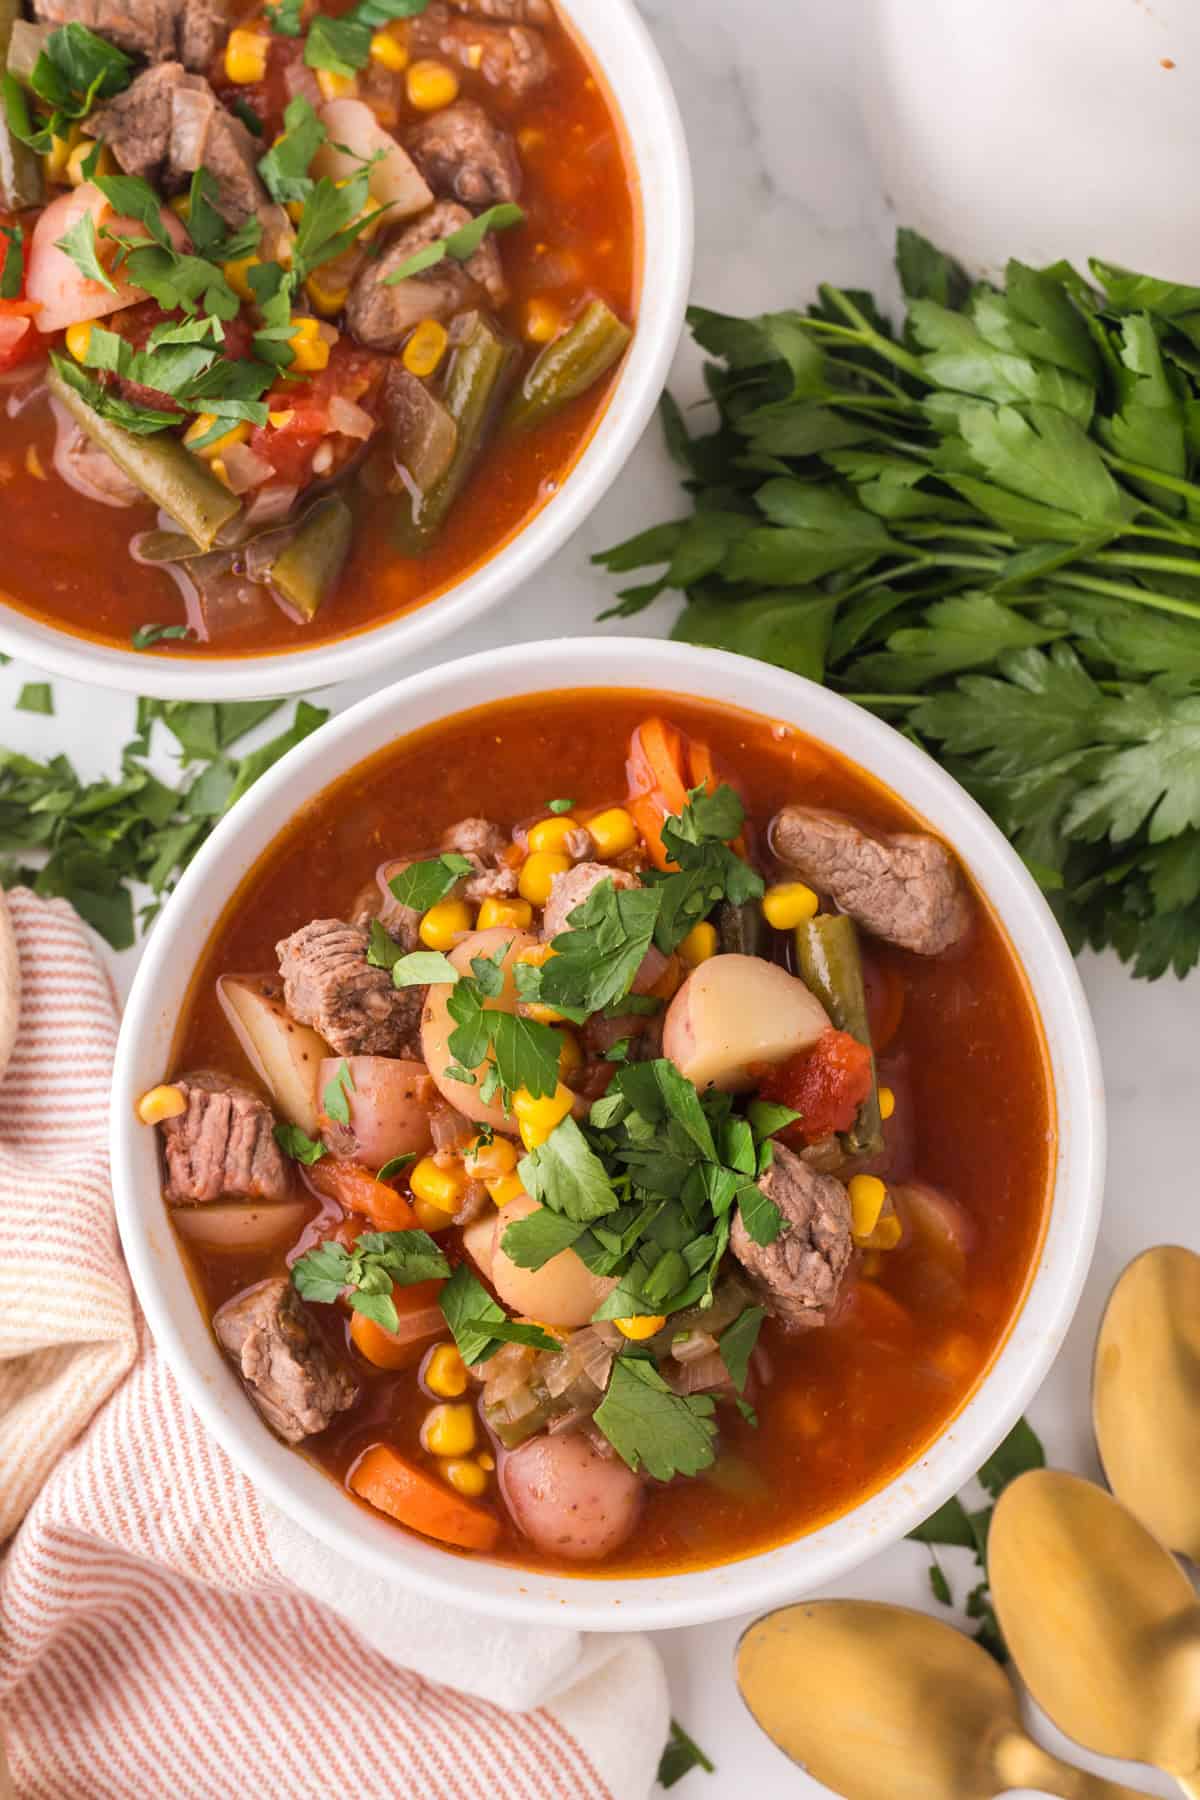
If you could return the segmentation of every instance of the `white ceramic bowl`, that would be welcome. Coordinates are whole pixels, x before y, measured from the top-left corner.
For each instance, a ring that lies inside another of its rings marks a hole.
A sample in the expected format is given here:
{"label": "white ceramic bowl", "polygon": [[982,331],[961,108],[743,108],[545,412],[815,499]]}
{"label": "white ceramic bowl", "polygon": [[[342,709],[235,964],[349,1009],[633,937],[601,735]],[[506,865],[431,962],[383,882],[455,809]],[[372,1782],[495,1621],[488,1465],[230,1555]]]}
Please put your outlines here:
{"label": "white ceramic bowl", "polygon": [[632,0],[556,0],[603,75],[627,138],[640,203],[643,252],[635,338],[602,420],[559,492],[496,554],[446,592],[418,609],[347,638],[292,652],[221,658],[152,655],[96,644],[20,612],[0,598],[0,649],[62,677],[164,698],[223,700],[287,694],[352,678],[378,678],[381,670],[449,635],[516,590],[575,532],[619,475],[656,408],[681,332],[691,279],[693,243],[692,185],[686,140],[668,74]]}
{"label": "white ceramic bowl", "polygon": [[[196,1411],[251,1480],[318,1540],[381,1576],[504,1618],[609,1629],[677,1627],[767,1606],[827,1583],[909,1531],[963,1484],[1014,1424],[1050,1367],[1075,1308],[1092,1252],[1101,1201],[1105,1143],[1103,1089],[1093,1030],[1073,961],[1041,894],[1002,835],[956,783],[890,727],[824,688],[751,660],[667,641],[617,639],[552,641],[464,659],[412,677],[343,713],[272,769],[219,826],[186,873],[154,929],[125,1012],[114,1076],[111,1142],[117,1217],[130,1270],[155,1337]],[[651,690],[668,710],[672,694],[724,702],[797,726],[880,778],[952,845],[1000,917],[1028,978],[1045,1032],[1056,1090],[1059,1140],[1052,1211],[1035,1274],[1011,1335],[971,1400],[928,1452],[883,1489],[836,1522],[787,1544],[716,1569],[639,1579],[564,1578],[455,1557],[364,1512],[329,1477],[275,1439],[251,1407],[232,1368],[218,1350],[188,1281],[161,1197],[155,1136],[135,1121],[135,1098],[162,1078],[190,981],[208,937],[243,876],[302,807],[340,776],[394,740],[399,719],[408,732],[492,700],[574,688]]]}

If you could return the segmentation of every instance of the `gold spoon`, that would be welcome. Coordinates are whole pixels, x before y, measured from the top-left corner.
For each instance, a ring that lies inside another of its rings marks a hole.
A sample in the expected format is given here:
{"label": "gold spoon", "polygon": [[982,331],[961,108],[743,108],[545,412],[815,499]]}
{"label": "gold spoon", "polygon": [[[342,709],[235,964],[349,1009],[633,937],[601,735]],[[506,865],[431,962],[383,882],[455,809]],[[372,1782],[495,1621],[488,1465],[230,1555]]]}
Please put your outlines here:
{"label": "gold spoon", "polygon": [[1126,1508],[1100,1487],[1065,1472],[1038,1470],[1018,1478],[999,1499],[989,1532],[988,1563],[993,1602],[1012,1655],[1032,1696],[1063,1732],[1098,1753],[1157,1766],[1175,1777],[1187,1795],[1200,1800],[1200,1603],[1175,1559]]}
{"label": "gold spoon", "polygon": [[736,1672],[740,1693],[758,1723],[785,1754],[846,1800],[986,1800],[1015,1786],[1039,1789],[1067,1800],[1149,1800],[1143,1793],[1065,1765],[1035,1744],[1021,1727],[1016,1695],[1004,1673],[982,1649],[949,1626],[912,1611],[865,1601],[833,1600],[798,1604],[770,1613],[748,1628],[737,1647]]}
{"label": "gold spoon", "polygon": [[1200,1563],[1200,1256],[1184,1247],[1164,1246],[1147,1251],[1128,1266],[1114,1288],[1100,1329],[1093,1371],[1093,1421],[1102,1464],[1112,1492],[1166,1545]]}

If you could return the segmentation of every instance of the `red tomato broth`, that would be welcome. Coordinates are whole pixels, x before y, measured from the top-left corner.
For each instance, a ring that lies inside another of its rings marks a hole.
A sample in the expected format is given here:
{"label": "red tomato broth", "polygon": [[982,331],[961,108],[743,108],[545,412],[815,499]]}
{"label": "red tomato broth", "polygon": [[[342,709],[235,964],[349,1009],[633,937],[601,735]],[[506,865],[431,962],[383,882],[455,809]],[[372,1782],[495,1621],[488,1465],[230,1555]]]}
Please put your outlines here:
{"label": "red tomato broth", "polygon": [[[554,73],[542,87],[516,100],[468,69],[455,66],[462,97],[477,100],[519,135],[525,223],[499,240],[511,298],[496,314],[501,326],[532,357],[521,328],[526,306],[535,295],[554,299],[568,322],[592,297],[604,300],[622,319],[635,324],[643,257],[640,191],[625,128],[586,48],[561,17],[553,31]],[[292,652],[357,634],[433,601],[499,553],[560,490],[601,422],[620,376],[620,363],[607,377],[523,437],[500,430],[487,442],[441,533],[419,557],[404,556],[392,543],[390,509],[400,502],[346,489],[356,514],[355,540],[339,581],[315,620],[303,628],[264,593],[236,619],[223,614],[219,636],[207,643],[174,641],[143,653],[178,658]],[[53,470],[54,430],[49,401],[43,394],[15,410],[0,382],[0,522],[8,555],[0,587],[0,604],[89,640],[125,648],[140,624],[183,622],[184,602],[170,574],[132,560],[129,540],[158,522],[152,505],[113,509],[77,492]],[[402,116],[399,132],[428,114]],[[255,92],[221,85],[228,97]],[[61,349],[61,333],[40,341]],[[37,214],[22,215],[29,231]]]}
{"label": "red tomato broth", "polygon": [[[761,1337],[773,1379],[750,1383],[758,1430],[720,1404],[721,1461],[716,1476],[649,1487],[641,1527],[617,1556],[583,1571],[592,1576],[650,1575],[732,1561],[809,1532],[869,1497],[923,1452],[964,1405],[1005,1340],[1030,1281],[1047,1218],[1055,1142],[1053,1085],[1036,1008],[1008,941],[986,901],[976,890],[973,931],[960,949],[930,961],[871,941],[869,954],[904,991],[903,1015],[888,1054],[907,1062],[920,1179],[945,1188],[969,1214],[975,1237],[960,1296],[948,1307],[946,1275],[913,1245],[881,1255],[878,1278],[858,1281],[837,1320],[826,1328],[788,1335],[768,1321]],[[196,972],[172,1067],[216,1066],[243,1077],[250,1073],[215,1000],[215,979],[222,973],[273,968],[275,941],[313,916],[343,915],[386,855],[433,844],[450,822],[480,811],[506,825],[540,814],[549,798],[568,794],[584,813],[622,799],[629,734],[661,697],[580,691],[483,707],[400,740],[308,803],[231,901]],[[887,788],[794,730],[707,703],[670,701],[669,721],[704,739],[737,775],[759,837],[777,807],[795,799],[841,810],[880,830],[921,825]],[[331,1343],[353,1362],[365,1399],[305,1447],[308,1455],[338,1481],[380,1435],[411,1456],[427,1402],[409,1373],[385,1374],[347,1351],[346,1319],[334,1308],[314,1308]],[[231,1263],[187,1252],[198,1293],[209,1313],[251,1280],[281,1271],[297,1252]],[[505,1520],[498,1559],[578,1575],[581,1566],[535,1555]],[[438,1240],[459,1261],[454,1232]]]}

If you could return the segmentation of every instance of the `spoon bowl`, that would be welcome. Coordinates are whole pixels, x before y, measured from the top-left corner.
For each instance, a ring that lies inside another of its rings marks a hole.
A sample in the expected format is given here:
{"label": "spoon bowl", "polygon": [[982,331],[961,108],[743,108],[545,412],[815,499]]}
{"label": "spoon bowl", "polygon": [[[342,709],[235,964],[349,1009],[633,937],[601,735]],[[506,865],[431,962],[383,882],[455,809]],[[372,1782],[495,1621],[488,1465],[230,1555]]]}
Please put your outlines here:
{"label": "spoon bowl", "polygon": [[1128,1510],[1100,1487],[1065,1472],[1037,1470],[1018,1478],[999,1499],[989,1534],[988,1565],[994,1606],[1014,1658],[1034,1699],[1063,1732],[1097,1753],[1158,1766],[1175,1776],[1188,1793],[1200,1797],[1200,1606],[1179,1564]]}
{"label": "spoon bowl", "polygon": [[1100,1330],[1094,1362],[1092,1403],[1095,1435],[1105,1475],[1114,1493],[1165,1545],[1200,1563],[1200,1255],[1180,1246],[1162,1246],[1147,1251],[1128,1266],[1113,1289]]}
{"label": "spoon bowl", "polygon": [[1061,1764],[1027,1737],[1021,1725],[1016,1694],[1001,1668],[978,1646],[953,1628],[919,1613],[872,1602],[831,1600],[792,1605],[760,1618],[742,1635],[735,1660],[740,1693],[758,1723],[785,1754],[846,1800],[985,1800],[1012,1787],[1032,1787],[1073,1800],[1138,1800],[1136,1791]]}

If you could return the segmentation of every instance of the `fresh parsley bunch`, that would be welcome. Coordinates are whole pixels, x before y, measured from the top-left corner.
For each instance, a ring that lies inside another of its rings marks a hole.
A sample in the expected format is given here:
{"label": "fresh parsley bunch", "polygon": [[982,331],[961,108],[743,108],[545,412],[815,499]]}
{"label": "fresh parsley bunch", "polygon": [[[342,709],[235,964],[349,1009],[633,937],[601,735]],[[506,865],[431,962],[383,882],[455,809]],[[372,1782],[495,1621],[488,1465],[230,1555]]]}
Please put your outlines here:
{"label": "fresh parsley bunch", "polygon": [[1200,290],[1093,262],[1090,283],[1064,263],[1040,270],[1012,261],[1003,286],[970,282],[958,265],[911,232],[900,232],[896,259],[909,310],[896,333],[868,294],[823,286],[814,307],[741,320],[693,308],[692,332],[706,352],[716,429],[692,437],[670,397],[663,402],[667,435],[693,500],[693,514],[646,532],[598,558],[616,573],[663,563],[661,577],[623,591],[617,612],[632,614],[670,587],[688,594],[675,636],[759,656],[829,685],[878,712],[939,758],[992,813],[1044,888],[1074,946],[1113,947],[1144,978],[1194,967],[1200,943]]}

